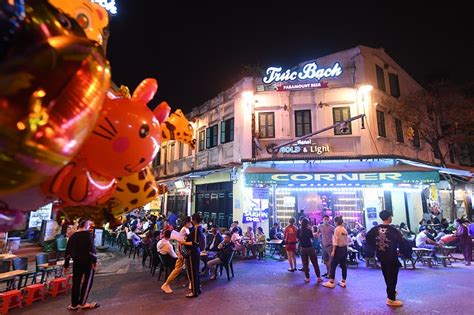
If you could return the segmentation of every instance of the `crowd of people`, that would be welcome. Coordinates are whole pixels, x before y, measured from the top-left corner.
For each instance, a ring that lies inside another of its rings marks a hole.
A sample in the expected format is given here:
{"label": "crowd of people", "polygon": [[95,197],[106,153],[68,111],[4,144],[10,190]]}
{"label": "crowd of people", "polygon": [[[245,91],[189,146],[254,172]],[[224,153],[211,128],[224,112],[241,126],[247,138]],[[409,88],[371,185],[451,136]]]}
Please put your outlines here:
{"label": "crowd of people", "polygon": [[[172,293],[171,284],[186,266],[190,292],[186,296],[195,297],[201,293],[199,278],[201,274],[199,268],[201,251],[213,253],[205,263],[205,268],[213,281],[216,277],[216,267],[229,261],[234,254],[250,258],[264,258],[266,243],[270,240],[283,240],[285,254],[288,256],[289,272],[298,271],[296,257],[298,253],[301,257],[302,266],[299,270],[304,272],[304,282],[310,282],[311,264],[317,282],[328,288],[333,288],[337,285],[346,288],[348,257],[355,252],[360,260],[372,258],[380,264],[387,287],[387,304],[393,306],[403,305],[395,295],[400,255],[412,256],[411,247],[434,249],[446,245],[455,245],[463,249],[466,265],[470,265],[472,257],[472,243],[469,231],[469,222],[459,219],[450,224],[444,219],[436,222],[422,220],[417,234],[412,232],[404,222],[399,225],[391,225],[392,214],[388,211],[381,211],[380,216],[382,224],[374,223],[369,230],[358,222],[345,223],[340,215],[332,219],[327,215],[323,216],[322,221],[317,224],[301,214],[298,221],[291,217],[288,225],[283,227],[277,221],[272,225],[267,239],[262,227],[246,227],[245,232],[240,226],[238,221],[234,221],[228,229],[222,229],[211,222],[203,223],[200,215],[196,214],[181,221],[176,217],[158,217],[151,215],[141,217],[135,213],[130,215],[116,231],[126,233],[127,239],[137,247],[148,247],[157,250],[159,254],[168,256],[175,268],[161,287],[165,293]],[[324,271],[322,272],[318,263],[318,255],[322,256]],[[340,266],[341,274],[337,282],[336,268]],[[143,251],[143,263],[147,258],[147,251]],[[178,230],[181,237],[175,235]]]}

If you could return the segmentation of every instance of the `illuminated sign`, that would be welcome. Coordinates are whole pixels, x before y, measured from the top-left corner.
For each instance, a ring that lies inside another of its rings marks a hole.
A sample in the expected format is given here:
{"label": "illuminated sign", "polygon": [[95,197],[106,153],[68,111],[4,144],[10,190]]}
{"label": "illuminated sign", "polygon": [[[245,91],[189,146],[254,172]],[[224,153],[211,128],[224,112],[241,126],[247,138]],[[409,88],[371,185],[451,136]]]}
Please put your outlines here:
{"label": "illuminated sign", "polygon": [[321,186],[325,187],[329,186],[361,186],[359,187],[380,185],[384,183],[405,184],[435,183],[440,181],[438,172],[385,172],[335,173],[276,173],[272,174],[262,173],[250,173],[245,175],[246,185],[263,184],[275,184],[279,185],[300,184]]}
{"label": "illuminated sign", "polygon": [[285,91],[303,90],[307,89],[320,88],[327,88],[329,83],[325,82],[310,82],[308,83],[304,83],[284,84],[279,84],[276,86],[276,90],[280,92]]}
{"label": "illuminated sign", "polygon": [[299,71],[288,69],[283,72],[281,67],[268,67],[266,71],[266,75],[263,79],[263,83],[270,84],[274,82],[286,82],[300,80],[300,81],[309,80],[315,80],[319,81],[323,78],[331,78],[340,76],[343,72],[339,62],[336,62],[332,67],[326,68],[319,68],[316,62],[306,63]]}
{"label": "illuminated sign", "polygon": [[309,140],[299,140],[296,144],[288,146],[282,147],[279,149],[279,153],[284,154],[296,154],[313,153],[317,155],[322,155],[322,154],[330,152],[330,148],[329,145],[318,145],[317,143],[313,143],[311,139],[307,139]]}
{"label": "illuminated sign", "polygon": [[99,4],[101,6],[111,14],[113,15],[117,14],[117,9],[116,5],[115,0],[91,0],[91,2]]}
{"label": "illuminated sign", "polygon": [[263,222],[261,221],[268,220],[269,216],[269,210],[268,208],[264,209],[258,209],[254,208],[252,209],[244,212],[243,214],[242,223]]}

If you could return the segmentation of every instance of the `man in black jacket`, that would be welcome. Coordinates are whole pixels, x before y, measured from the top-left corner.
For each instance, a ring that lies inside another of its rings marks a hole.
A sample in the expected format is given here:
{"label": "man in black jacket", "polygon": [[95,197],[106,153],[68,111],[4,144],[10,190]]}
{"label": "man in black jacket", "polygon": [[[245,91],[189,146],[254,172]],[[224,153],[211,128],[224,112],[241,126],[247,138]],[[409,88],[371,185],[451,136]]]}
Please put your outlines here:
{"label": "man in black jacket", "polygon": [[80,219],[78,225],[78,231],[76,232],[69,238],[65,254],[64,273],[68,272],[71,257],[73,261],[73,281],[71,293],[71,303],[68,307],[69,310],[76,310],[80,308],[85,309],[89,309],[96,308],[100,306],[97,302],[87,303],[89,293],[92,286],[97,260],[96,251],[91,233],[89,232],[90,226],[90,219]]}
{"label": "man in black jacket", "polygon": [[406,251],[406,244],[400,231],[390,225],[392,221],[392,212],[385,210],[380,212],[379,217],[383,220],[383,224],[378,225],[372,228],[367,234],[366,239],[368,244],[374,249],[375,247],[376,255],[381,264],[381,267],[386,284],[387,298],[386,305],[397,307],[403,305],[402,301],[396,299],[397,292],[396,289],[399,269],[401,265],[398,259],[398,247],[402,253]]}
{"label": "man in black jacket", "polygon": [[207,248],[207,251],[217,252],[218,250],[218,245],[223,241],[223,237],[218,227],[212,227],[212,235],[213,233],[212,239],[210,243]]}
{"label": "man in black jacket", "polygon": [[207,262],[207,266],[211,271],[211,275],[210,279],[213,280],[216,278],[216,268],[219,264],[228,262],[234,250],[234,244],[231,240],[231,235],[230,233],[226,233],[225,232],[223,241],[218,245],[218,250],[217,257]]}

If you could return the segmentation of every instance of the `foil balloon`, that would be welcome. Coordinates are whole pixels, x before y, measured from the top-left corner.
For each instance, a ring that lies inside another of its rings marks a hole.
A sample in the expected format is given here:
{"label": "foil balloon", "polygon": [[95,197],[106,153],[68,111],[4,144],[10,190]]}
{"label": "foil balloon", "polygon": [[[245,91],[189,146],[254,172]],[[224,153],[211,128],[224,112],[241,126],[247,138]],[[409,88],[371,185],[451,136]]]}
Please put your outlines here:
{"label": "foil balloon", "polygon": [[114,99],[106,98],[97,123],[90,137],[88,137],[81,150],[80,155],[84,159],[88,169],[105,177],[112,178],[131,175],[145,168],[155,157],[160,147],[161,142],[160,125],[153,112],[147,107],[147,103],[152,99],[157,89],[157,82],[153,79],[144,79],[130,98],[123,97]]}
{"label": "foil balloon", "polygon": [[49,0],[49,2],[66,14],[76,20],[85,32],[89,39],[96,42],[100,45],[103,45],[104,33],[104,29],[108,26],[109,20],[107,11],[99,5],[88,0]]}
{"label": "foil balloon", "polygon": [[20,192],[9,194],[4,196],[0,196],[0,208],[4,207],[6,209],[13,209],[22,211],[27,212],[36,210],[39,208],[56,200],[56,198],[46,195],[43,191],[39,185],[27,189]]}
{"label": "foil balloon", "polygon": [[69,19],[46,1],[38,0],[31,0],[26,3],[25,17],[8,47],[5,58],[0,64],[0,173],[0,196],[14,193],[37,185],[53,175],[76,155],[82,144],[94,126],[110,83],[110,72],[108,64],[99,46],[88,40],[76,21]]}
{"label": "foil balloon", "polygon": [[157,197],[158,189],[154,176],[150,167],[146,167],[146,168],[137,173],[130,176],[119,178],[115,191],[112,195],[112,197],[118,200],[124,212],[129,211],[147,204]]}
{"label": "foil balloon", "polygon": [[167,118],[161,125],[161,133],[163,141],[174,140],[190,145],[192,149],[195,149],[196,144],[196,140],[194,138],[194,130],[191,124],[187,119],[180,109],[178,109]]}
{"label": "foil balloon", "polygon": [[26,220],[26,214],[23,212],[17,210],[1,209],[0,207],[0,232],[7,232],[13,230],[19,230],[24,229],[24,227]]}
{"label": "foil balloon", "polygon": [[74,160],[67,165],[51,179],[46,182],[42,185],[46,194],[57,196],[65,205],[93,205],[104,197],[108,199],[111,195],[115,187],[115,179],[104,178],[86,169],[83,165],[80,160]]}

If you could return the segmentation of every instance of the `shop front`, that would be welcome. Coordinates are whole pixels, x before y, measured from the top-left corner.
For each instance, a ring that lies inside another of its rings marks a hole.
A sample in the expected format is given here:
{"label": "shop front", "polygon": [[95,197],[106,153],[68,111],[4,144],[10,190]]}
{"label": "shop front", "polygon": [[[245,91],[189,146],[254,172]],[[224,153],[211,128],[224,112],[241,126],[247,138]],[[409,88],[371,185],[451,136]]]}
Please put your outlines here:
{"label": "shop front", "polygon": [[[439,173],[435,171],[401,164],[393,161],[362,162],[358,161],[331,161],[311,164],[304,161],[299,161],[252,164],[247,165],[245,169],[245,195],[254,196],[253,190],[269,189],[268,201],[272,212],[270,216],[272,220],[286,225],[291,217],[297,217],[302,210],[306,216],[310,218],[313,224],[319,223],[324,215],[335,216],[342,215],[346,222],[359,222],[369,227],[378,219],[378,213],[386,209],[394,212],[394,224],[399,224],[403,222],[415,228],[423,215],[423,189],[433,183],[439,182]],[[259,200],[249,200],[250,203],[258,204]]]}

